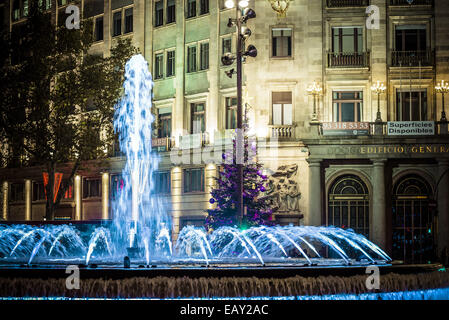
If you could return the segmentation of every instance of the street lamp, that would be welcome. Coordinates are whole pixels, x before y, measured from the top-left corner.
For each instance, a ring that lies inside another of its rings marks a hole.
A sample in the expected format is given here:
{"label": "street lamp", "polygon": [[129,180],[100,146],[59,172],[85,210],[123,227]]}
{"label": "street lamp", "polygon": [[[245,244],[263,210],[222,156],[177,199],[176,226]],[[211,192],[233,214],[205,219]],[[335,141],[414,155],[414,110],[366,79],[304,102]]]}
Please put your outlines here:
{"label": "street lamp", "polygon": [[[237,7],[234,0],[225,0],[225,6],[230,9],[236,7],[236,19],[229,18],[228,27],[236,26],[237,36],[236,54],[235,55],[229,52],[225,53],[221,59],[223,65],[228,66],[232,65],[236,60],[237,90],[237,126],[236,161],[238,176],[238,186],[236,192],[238,196],[236,215],[240,225],[241,225],[244,217],[243,194],[244,190],[243,166],[244,154],[243,150],[237,150],[240,148],[244,148],[243,140],[242,103],[242,59],[244,56],[255,57],[257,56],[257,50],[255,46],[250,45],[246,48],[245,42],[251,35],[251,30],[246,27],[246,22],[251,19],[255,18],[256,14],[254,10],[247,8],[250,2],[243,0],[239,0]],[[225,72],[231,79],[234,73],[233,69]]]}
{"label": "street lamp", "polygon": [[316,101],[316,97],[322,93],[322,89],[321,85],[317,83],[314,80],[313,84],[309,85],[308,89],[307,87],[307,92],[311,95],[313,95],[313,109],[312,122],[318,122],[317,114]]}
{"label": "street lamp", "polygon": [[378,95],[378,106],[376,120],[374,121],[378,122],[382,122],[380,107],[380,95],[386,91],[386,88],[384,84],[379,81],[378,80],[375,86],[374,84],[371,88],[372,91]]}
{"label": "street lamp", "polygon": [[441,121],[447,121],[445,110],[444,94],[449,93],[449,83],[448,83],[443,80],[441,80],[441,83],[438,83],[435,88],[437,93],[441,93],[442,95],[442,106]]}

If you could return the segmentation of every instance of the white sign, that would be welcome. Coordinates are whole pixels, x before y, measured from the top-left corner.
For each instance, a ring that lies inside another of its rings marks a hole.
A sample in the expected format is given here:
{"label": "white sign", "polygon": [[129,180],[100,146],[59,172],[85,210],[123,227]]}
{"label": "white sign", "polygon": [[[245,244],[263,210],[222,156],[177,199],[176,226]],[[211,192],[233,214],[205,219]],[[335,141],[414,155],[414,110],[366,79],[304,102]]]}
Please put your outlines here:
{"label": "white sign", "polygon": [[431,121],[403,121],[401,122],[388,122],[388,135],[396,136],[413,135],[435,135],[435,122]]}

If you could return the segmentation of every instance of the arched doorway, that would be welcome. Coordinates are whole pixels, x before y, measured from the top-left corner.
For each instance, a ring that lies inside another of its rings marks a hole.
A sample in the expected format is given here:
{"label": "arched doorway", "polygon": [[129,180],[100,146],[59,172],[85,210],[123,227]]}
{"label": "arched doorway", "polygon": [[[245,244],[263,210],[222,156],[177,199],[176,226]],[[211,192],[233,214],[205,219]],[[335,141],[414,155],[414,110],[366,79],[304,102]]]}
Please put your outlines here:
{"label": "arched doorway", "polygon": [[392,254],[392,258],[396,260],[401,260],[408,263],[420,263],[434,260],[434,210],[428,205],[432,197],[432,189],[425,179],[418,175],[414,174],[410,174],[400,179],[395,185],[393,190],[392,221],[393,250]]}
{"label": "arched doorway", "polygon": [[364,235],[368,238],[369,234],[369,192],[366,185],[358,176],[349,174],[340,177],[332,184],[329,190],[328,201],[327,225],[345,228],[351,228],[356,232]]}

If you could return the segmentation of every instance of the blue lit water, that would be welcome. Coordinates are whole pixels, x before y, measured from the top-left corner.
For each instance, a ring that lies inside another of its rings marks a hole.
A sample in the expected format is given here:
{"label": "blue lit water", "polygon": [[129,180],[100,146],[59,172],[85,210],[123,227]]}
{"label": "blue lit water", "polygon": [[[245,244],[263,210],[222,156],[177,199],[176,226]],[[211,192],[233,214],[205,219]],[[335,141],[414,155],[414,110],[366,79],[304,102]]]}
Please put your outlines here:
{"label": "blue lit water", "polygon": [[147,63],[142,55],[135,55],[126,63],[125,70],[124,95],[115,108],[114,128],[119,137],[120,147],[126,158],[126,163],[122,172],[123,186],[116,199],[112,202],[113,222],[108,225],[85,227],[70,225],[53,225],[49,224],[41,226],[19,225],[0,225],[0,264],[56,264],[91,263],[107,265],[121,264],[129,248],[137,249],[137,257],[133,258],[135,263],[150,264],[207,264],[228,263],[237,265],[248,264],[264,265],[266,263],[308,265],[362,265],[387,263],[391,260],[384,251],[363,236],[350,231],[332,227],[292,226],[256,227],[245,230],[229,227],[219,228],[211,234],[206,234],[205,229],[189,226],[181,230],[176,243],[172,244],[172,228],[169,210],[159,197],[154,194],[154,180],[153,173],[158,169],[160,160],[158,154],[152,151],[152,126],[154,119],[152,112],[152,96],[153,82]]}

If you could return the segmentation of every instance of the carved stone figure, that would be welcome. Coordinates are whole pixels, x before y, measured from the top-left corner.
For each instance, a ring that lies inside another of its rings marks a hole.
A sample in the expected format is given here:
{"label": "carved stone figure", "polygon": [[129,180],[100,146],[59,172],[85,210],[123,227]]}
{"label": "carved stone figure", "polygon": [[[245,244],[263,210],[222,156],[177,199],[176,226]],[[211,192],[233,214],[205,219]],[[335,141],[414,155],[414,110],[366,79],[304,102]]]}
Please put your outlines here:
{"label": "carved stone figure", "polygon": [[295,165],[288,165],[279,167],[275,172],[272,172],[268,179],[266,195],[265,198],[270,200],[274,211],[276,212],[295,213],[299,213],[299,202],[301,195],[297,181],[298,165],[294,164]]}

